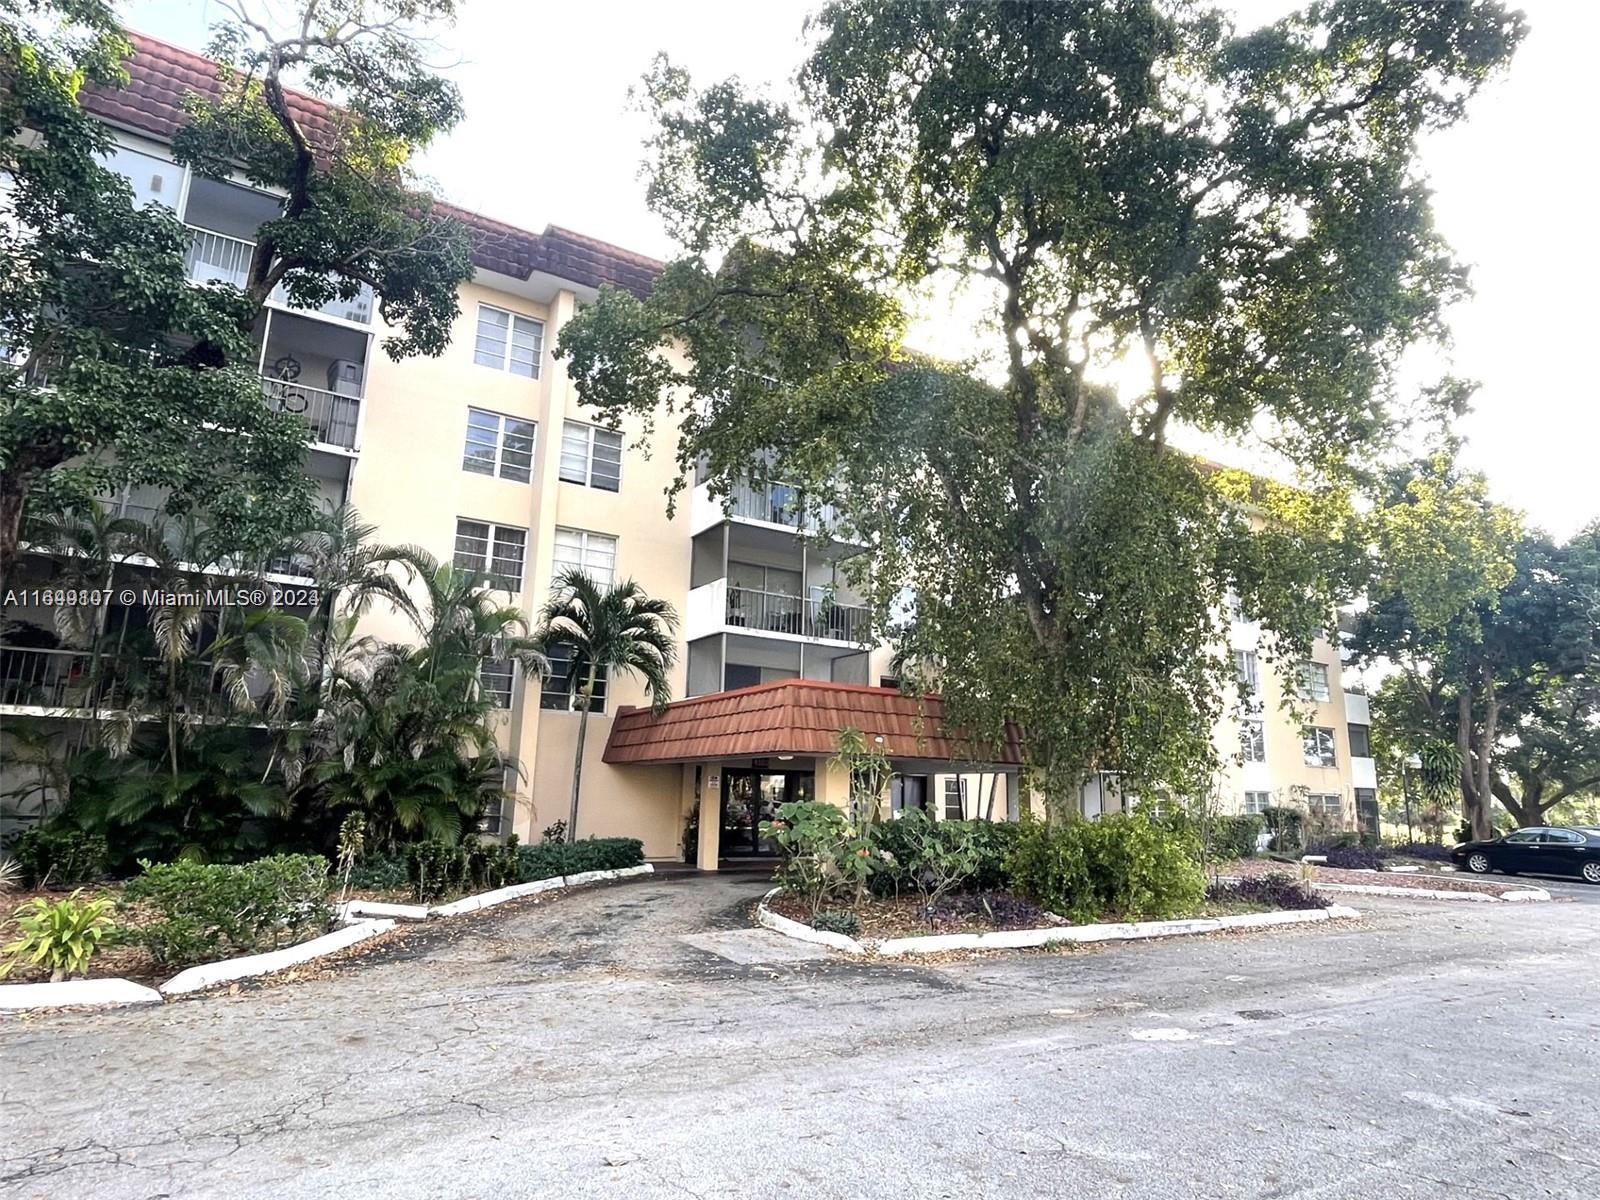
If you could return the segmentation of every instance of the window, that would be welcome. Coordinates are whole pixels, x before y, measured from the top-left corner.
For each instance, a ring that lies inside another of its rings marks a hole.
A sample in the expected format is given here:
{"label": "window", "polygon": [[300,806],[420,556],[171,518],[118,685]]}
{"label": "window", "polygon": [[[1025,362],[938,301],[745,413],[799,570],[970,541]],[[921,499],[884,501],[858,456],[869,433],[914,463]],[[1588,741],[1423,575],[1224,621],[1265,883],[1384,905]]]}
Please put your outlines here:
{"label": "window", "polygon": [[527,534],[526,529],[466,519],[458,517],[453,563],[458,568],[488,574],[496,586],[511,591],[520,591],[523,573]]}
{"label": "window", "polygon": [[479,305],[474,360],[479,364],[530,378],[538,378],[544,326],[540,321],[486,305]]}
{"label": "window", "polygon": [[1244,762],[1262,763],[1266,761],[1264,730],[1264,721],[1260,719],[1246,719],[1241,723],[1240,734],[1242,758]]}
{"label": "window", "polygon": [[944,817],[948,820],[964,820],[966,807],[965,805],[966,795],[965,779],[959,776],[946,777],[944,788]]}
{"label": "window", "polygon": [[1586,840],[1582,834],[1570,830],[1546,828],[1541,831],[1540,841],[1545,844],[1572,845],[1582,845]]}
{"label": "window", "polygon": [[1234,652],[1235,667],[1237,680],[1242,692],[1249,697],[1255,697],[1260,695],[1259,662],[1257,652],[1253,650],[1239,650]]}
{"label": "window", "polygon": [[484,695],[491,700],[497,709],[507,709],[511,708],[515,676],[514,663],[508,659],[496,659],[486,658],[481,661],[479,675]]}
{"label": "window", "polygon": [[622,433],[567,420],[563,427],[559,474],[559,479],[613,492],[619,491],[622,448]]}
{"label": "window", "polygon": [[1266,809],[1272,806],[1272,793],[1268,791],[1245,791],[1244,796],[1244,812],[1248,814],[1260,814]]}
{"label": "window", "polygon": [[509,765],[504,768],[501,793],[487,800],[478,821],[477,828],[479,832],[493,836],[498,836],[503,832],[506,809],[515,793],[519,775],[518,768]]}
{"label": "window", "polygon": [[1335,793],[1309,793],[1306,799],[1307,809],[1310,814],[1338,817],[1342,811],[1342,796]]}
{"label": "window", "polygon": [[1539,828],[1530,828],[1515,832],[1506,836],[1504,840],[1509,843],[1524,844],[1531,844],[1540,841],[1545,831]]}
{"label": "window", "polygon": [[881,676],[877,685],[881,688],[899,690],[901,685],[900,678],[892,676]]}
{"label": "window", "polygon": [[[547,653],[551,671],[542,684],[540,705],[542,709],[580,711],[578,690],[586,678],[588,664],[578,663],[579,679],[575,687],[572,681],[574,654],[572,646],[557,646],[551,647]],[[603,714],[605,710],[606,686],[606,671],[602,668],[597,673],[589,709],[591,713]]]}
{"label": "window", "polygon": [[528,483],[531,479],[536,427],[534,422],[469,407],[463,462],[463,470]]}
{"label": "window", "polygon": [[557,527],[555,533],[553,573],[557,575],[570,568],[581,569],[602,587],[610,587],[614,581],[617,550],[617,539],[613,536],[581,530]]}
{"label": "window", "polygon": [[1301,698],[1323,702],[1330,700],[1331,696],[1328,668],[1326,664],[1311,662],[1303,662],[1299,668],[1298,692]]}
{"label": "window", "polygon": [[1330,728],[1314,727],[1305,730],[1303,735],[1304,759],[1307,766],[1332,767],[1336,765],[1334,730]]}
{"label": "window", "polygon": [[1363,724],[1352,724],[1347,725],[1350,754],[1353,758],[1371,758],[1370,733],[1370,726]]}

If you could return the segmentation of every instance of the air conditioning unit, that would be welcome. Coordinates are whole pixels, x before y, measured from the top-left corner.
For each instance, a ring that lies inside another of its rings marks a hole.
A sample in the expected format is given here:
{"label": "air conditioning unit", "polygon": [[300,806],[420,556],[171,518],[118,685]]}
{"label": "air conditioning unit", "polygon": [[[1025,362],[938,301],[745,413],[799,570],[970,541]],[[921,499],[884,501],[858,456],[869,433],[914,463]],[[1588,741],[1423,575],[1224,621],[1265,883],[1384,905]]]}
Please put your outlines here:
{"label": "air conditioning unit", "polygon": [[335,359],[330,364],[327,371],[327,382],[328,390],[342,396],[357,397],[361,395],[363,380],[363,371],[362,364],[356,360],[342,359]]}

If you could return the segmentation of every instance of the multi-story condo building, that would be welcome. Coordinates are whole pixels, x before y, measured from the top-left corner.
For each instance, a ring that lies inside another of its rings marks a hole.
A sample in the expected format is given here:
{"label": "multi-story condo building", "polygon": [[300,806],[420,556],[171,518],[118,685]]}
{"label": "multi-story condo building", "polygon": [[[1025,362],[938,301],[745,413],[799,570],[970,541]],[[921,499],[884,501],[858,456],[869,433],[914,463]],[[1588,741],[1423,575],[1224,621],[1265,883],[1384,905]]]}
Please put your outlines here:
{"label": "multi-story condo building", "polygon": [[[606,283],[644,294],[661,263],[558,227],[537,234],[454,209],[473,235],[474,278],[460,290],[460,316],[442,356],[394,361],[374,350],[385,329],[369,294],[308,313],[274,296],[257,332],[264,403],[302,414],[311,430],[306,466],[328,504],[352,504],[387,543],[420,545],[444,560],[491,574],[531,621],[560,569],[578,565],[603,583],[629,576],[680,611],[682,646],[671,687],[681,700],[653,715],[636,680],[604,680],[591,710],[578,833],[639,836],[650,858],[677,857],[690,816],[697,813],[699,864],[764,850],[757,826],[784,799],[846,800],[849,781],[830,763],[839,729],[853,725],[885,748],[897,772],[887,802],[892,812],[918,806],[943,817],[1017,817],[1021,752],[1014,742],[983,762],[942,726],[938,697],[902,697],[889,676],[890,651],[872,641],[870,618],[839,569],[852,545],[807,537],[811,522],[829,519],[784,485],[746,486],[715,503],[698,480],[670,518],[664,497],[675,480],[675,427],[660,421],[646,447],[640,422],[606,430],[582,404],[552,350],[563,324]],[[116,133],[113,163],[146,202],[170,204],[190,228],[192,278],[243,281],[257,229],[278,201],[243,183],[201,178],[172,161],[169,138],[182,121],[184,94],[213,89],[214,66],[199,55],[137,35],[127,90],[85,101]],[[1365,743],[1365,699],[1342,691],[1338,653],[1324,641],[1301,677],[1315,720],[1303,736],[1256,651],[1253,631],[1237,624],[1234,647],[1261,700],[1238,726],[1219,727],[1218,741],[1234,764],[1217,781],[1225,808],[1299,802],[1349,826],[1375,786]],[[484,681],[499,701],[498,740],[511,761],[506,810],[486,817],[485,832],[531,837],[567,814],[578,723],[560,660],[550,680],[525,679],[507,664],[484,663]],[[0,651],[0,718],[68,722],[87,717],[74,690],[84,656],[66,647],[12,645]],[[162,502],[158,493],[115,496],[116,511],[147,516]],[[1084,789],[1088,814],[1119,805],[1113,780]],[[397,618],[374,613],[363,631],[397,640],[409,631]],[[49,614],[15,609],[6,615],[47,629]]]}

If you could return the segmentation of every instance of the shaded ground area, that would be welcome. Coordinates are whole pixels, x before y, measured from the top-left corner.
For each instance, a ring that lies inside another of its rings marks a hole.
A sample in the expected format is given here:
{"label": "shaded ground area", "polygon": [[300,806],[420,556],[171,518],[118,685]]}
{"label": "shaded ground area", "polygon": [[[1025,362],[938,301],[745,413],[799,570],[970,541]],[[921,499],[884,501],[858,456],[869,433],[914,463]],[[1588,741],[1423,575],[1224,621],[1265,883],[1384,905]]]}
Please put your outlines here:
{"label": "shaded ground area", "polygon": [[1362,923],[1062,952],[1005,954],[945,965],[844,962],[747,927],[747,908],[767,885],[755,878],[683,876],[614,884],[416,934],[324,979],[147,1009],[0,1024],[0,1197],[1026,1196],[1115,1197],[1581,1196],[1600,1188],[1594,1081],[1600,1074],[1600,934],[1588,905],[1451,905],[1380,901]]}

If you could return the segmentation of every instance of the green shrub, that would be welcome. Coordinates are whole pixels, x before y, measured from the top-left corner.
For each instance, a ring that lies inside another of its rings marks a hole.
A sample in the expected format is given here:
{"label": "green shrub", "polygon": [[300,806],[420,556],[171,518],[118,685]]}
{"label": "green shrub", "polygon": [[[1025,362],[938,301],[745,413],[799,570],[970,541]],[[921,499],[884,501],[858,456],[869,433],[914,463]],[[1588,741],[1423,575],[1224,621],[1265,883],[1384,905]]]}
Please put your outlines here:
{"label": "green shrub", "polygon": [[1304,843],[1303,835],[1305,816],[1299,809],[1281,806],[1271,806],[1262,810],[1261,815],[1271,836],[1268,846],[1269,850],[1281,853],[1287,853],[1300,850]]}
{"label": "green shrub", "polygon": [[1256,855],[1259,836],[1266,826],[1263,818],[1255,813],[1234,815],[1219,815],[1213,819],[1210,830],[1212,855],[1217,858],[1228,859],[1248,858]]}
{"label": "green shrub", "polygon": [[906,878],[922,897],[926,914],[943,897],[975,878],[981,865],[981,854],[976,826],[979,822],[969,821],[936,820],[924,811],[913,810],[904,813],[894,824],[900,827],[895,839],[904,858],[894,864],[896,872]]}
{"label": "green shrub", "polygon": [[545,841],[518,849],[516,857],[515,882],[530,882],[596,870],[615,870],[641,865],[644,860],[642,841],[638,839],[592,837],[569,843]]}
{"label": "green shrub", "polygon": [[470,861],[467,847],[461,843],[448,843],[436,839],[411,844],[407,849],[409,880],[414,900],[427,902],[439,899],[448,893],[466,891],[470,880]]}
{"label": "green shrub", "polygon": [[136,931],[136,935],[159,963],[170,967],[259,952],[294,943],[323,932],[332,918],[328,898],[331,883],[325,858],[309,855],[277,855],[241,865],[207,864],[185,861],[163,864],[142,863],[144,873],[127,883],[123,896],[130,902],[148,904],[160,917]]}
{"label": "green shrub", "polygon": [[[878,895],[894,895],[918,889],[917,876],[923,867],[917,843],[921,841],[920,822],[930,818],[913,809],[896,819],[874,825],[869,834],[873,850],[871,888]],[[970,841],[974,859],[950,890],[971,891],[990,891],[1008,887],[1005,861],[1022,828],[1017,822],[966,821],[937,821],[947,837]]]}
{"label": "green shrub", "polygon": [[806,903],[814,917],[826,900],[858,897],[872,872],[876,853],[871,841],[858,837],[843,811],[830,804],[812,801],[787,803],[779,807],[776,818],[761,825],[761,833],[776,845],[782,860],[775,876],[780,887]]}
{"label": "green shrub", "polygon": [[352,889],[362,891],[395,892],[407,889],[410,885],[410,869],[407,856],[399,854],[372,853],[364,856],[355,863],[350,874],[349,884]]}
{"label": "green shrub", "polygon": [[11,853],[32,885],[36,887],[51,885],[66,887],[92,882],[105,876],[109,852],[106,837],[73,829],[33,828],[19,836],[12,847]]}
{"label": "green shrub", "polygon": [[859,917],[853,911],[834,909],[817,912],[811,922],[813,928],[819,931],[837,933],[852,937],[858,937],[862,930],[862,924]]}
{"label": "green shrub", "polygon": [[1138,813],[1104,816],[1094,821],[1075,821],[1055,829],[1036,824],[1025,825],[1006,861],[1013,887],[1049,910],[1076,922],[1091,921],[1103,916],[1166,918],[1190,909],[1204,896],[1204,879],[1191,837],[1160,828]]}
{"label": "green shrub", "polygon": [[16,910],[15,917],[23,935],[5,946],[4,951],[9,957],[0,967],[0,978],[7,976],[18,964],[26,962],[45,966],[51,971],[51,981],[58,981],[70,974],[86,974],[89,962],[104,939],[116,930],[109,914],[114,902],[105,898],[81,900],[81,890],[53,903],[37,896]]}

